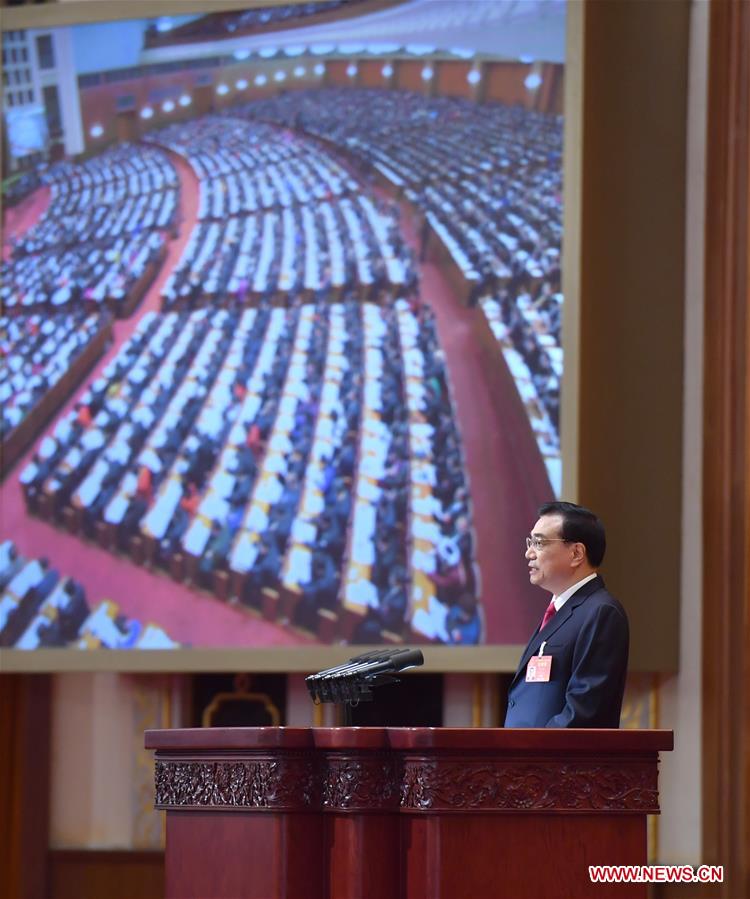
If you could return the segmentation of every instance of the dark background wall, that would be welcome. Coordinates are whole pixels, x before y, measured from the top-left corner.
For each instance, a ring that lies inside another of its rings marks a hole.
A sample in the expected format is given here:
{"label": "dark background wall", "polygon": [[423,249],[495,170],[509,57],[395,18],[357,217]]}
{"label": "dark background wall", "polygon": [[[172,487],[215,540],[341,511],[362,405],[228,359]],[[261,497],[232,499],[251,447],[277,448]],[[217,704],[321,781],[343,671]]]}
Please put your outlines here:
{"label": "dark background wall", "polygon": [[609,586],[624,601],[632,621],[632,665],[641,670],[676,670],[678,660],[681,518],[687,75],[689,30],[688,2],[646,3],[611,0],[585,4],[584,43],[580,288],[579,501],[596,509],[608,526],[609,545],[604,573]]}

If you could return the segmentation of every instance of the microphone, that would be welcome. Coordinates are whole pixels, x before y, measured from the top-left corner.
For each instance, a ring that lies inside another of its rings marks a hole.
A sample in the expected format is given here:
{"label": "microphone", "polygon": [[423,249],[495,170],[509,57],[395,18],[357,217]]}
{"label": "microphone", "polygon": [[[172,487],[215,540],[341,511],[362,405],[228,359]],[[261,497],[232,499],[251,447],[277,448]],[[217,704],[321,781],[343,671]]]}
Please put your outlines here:
{"label": "microphone", "polygon": [[411,650],[410,649],[397,651],[387,659],[379,660],[375,660],[366,663],[355,673],[360,673],[367,676],[371,676],[382,673],[399,672],[408,668],[420,666],[425,662],[421,650]]}
{"label": "microphone", "polygon": [[[348,662],[310,676],[305,680],[316,683],[329,684],[332,680],[361,674],[377,673],[381,671],[398,670],[408,666],[403,664],[397,665],[393,660],[404,655],[404,651],[397,649],[370,651],[354,658]],[[421,652],[416,651],[419,658],[412,664],[422,664],[423,660]]]}
{"label": "microphone", "polygon": [[387,650],[374,650],[353,658],[346,662],[309,676],[305,681],[315,681],[342,673],[348,669],[352,669],[361,663],[383,659],[391,656],[400,650],[389,649]]}
{"label": "microphone", "polygon": [[421,650],[392,648],[383,650],[374,650],[355,657],[346,662],[309,676],[305,679],[308,690],[314,702],[338,702],[349,703],[372,699],[372,687],[399,681],[393,675],[406,669],[422,665],[424,660]]}
{"label": "microphone", "polygon": [[349,660],[349,661],[309,676],[305,679],[309,689],[314,685],[318,685],[322,686],[330,681],[331,678],[342,676],[355,671],[363,663],[382,659],[392,656],[396,650],[388,649],[390,650],[377,650],[368,652]]}

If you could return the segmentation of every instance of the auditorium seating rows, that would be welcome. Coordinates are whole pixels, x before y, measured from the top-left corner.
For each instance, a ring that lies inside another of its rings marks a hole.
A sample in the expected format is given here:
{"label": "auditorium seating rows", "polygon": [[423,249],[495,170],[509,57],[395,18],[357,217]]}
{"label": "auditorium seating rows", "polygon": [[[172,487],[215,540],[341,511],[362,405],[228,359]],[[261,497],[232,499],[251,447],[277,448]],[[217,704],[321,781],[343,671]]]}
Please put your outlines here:
{"label": "auditorium seating rows", "polygon": [[103,325],[104,320],[101,315],[80,307],[65,313],[43,317],[39,315],[0,316],[0,408],[2,416],[0,423],[0,437],[4,442],[16,427],[30,415],[43,399],[65,375],[75,360],[90,343]]}
{"label": "auditorium seating rows", "polygon": [[65,647],[122,649],[173,648],[178,646],[159,625],[126,618],[112,600],[103,600],[92,608],[88,604],[84,587],[73,578],[60,575],[46,559],[26,558],[19,554],[14,543],[7,538],[0,546],[0,646],[25,650],[47,647]]}
{"label": "auditorium seating rows", "polygon": [[249,118],[275,121],[332,142],[371,167],[423,214],[432,231],[437,234],[468,282],[471,304],[486,296],[504,308],[515,306],[530,326],[514,328],[507,314],[510,338],[529,369],[540,376],[536,391],[545,425],[543,437],[537,419],[531,419],[543,454],[553,469],[559,469],[559,400],[562,365],[560,306],[560,254],[562,238],[561,119],[501,104],[475,104],[456,98],[430,98],[410,92],[331,88],[311,91],[297,91],[247,105],[233,112]]}
{"label": "auditorium seating rows", "polygon": [[363,184],[310,140],[261,123],[250,123],[219,116],[167,127],[154,133],[149,140],[186,157],[198,179],[200,196],[197,226],[162,291],[164,309],[180,303],[212,302],[231,296],[244,299],[281,294],[359,287],[366,296],[383,288],[416,284],[412,254],[401,239],[392,212],[365,192]]}
{"label": "auditorium seating rows", "polygon": [[[551,333],[549,308],[559,320],[560,294],[533,302],[528,294],[522,294],[514,305],[505,301],[501,303],[491,296],[480,298],[480,305],[499,344],[523,402],[552,483],[559,489],[562,478],[559,436],[559,383],[562,373],[562,352]],[[545,346],[547,358],[540,356],[539,345]]]}
{"label": "auditorium seating rows", "polygon": [[[379,305],[350,298],[344,303],[297,304],[292,306],[149,313],[70,414],[54,427],[20,477],[30,509],[86,535],[224,596],[230,594],[262,610],[264,589],[282,591],[279,615],[318,632],[321,608],[331,612],[321,620],[333,629],[346,627],[333,619],[341,611],[351,612],[348,637],[370,607],[376,609],[391,587],[403,593],[400,616],[384,615],[381,623],[391,632],[415,627],[427,640],[444,638],[439,619],[446,614],[430,576],[438,568],[437,555],[464,538],[469,512],[467,501],[446,512],[466,493],[460,449],[445,372],[430,311],[422,306],[415,313],[405,300]],[[390,530],[400,542],[394,558],[403,570],[403,583],[363,587],[363,556],[374,558],[375,524],[382,506],[388,506]],[[368,353],[390,333],[386,366]],[[431,496],[443,465],[448,474],[441,502]],[[404,455],[390,454],[390,432],[403,434]],[[429,524],[427,508],[444,514],[441,525]],[[341,582],[357,586],[344,592],[341,610],[338,599]],[[471,545],[467,546],[465,563],[473,565]],[[399,377],[406,403],[399,401]],[[439,431],[441,447],[430,440]]]}
{"label": "auditorium seating rows", "polygon": [[151,281],[165,253],[167,233],[176,227],[180,180],[165,153],[153,147],[123,144],[82,163],[57,163],[43,176],[51,191],[51,202],[38,223],[13,244],[11,258],[0,265],[0,298],[5,312],[36,311],[47,313],[85,303],[107,304],[120,317],[129,315]]}
{"label": "auditorium seating rows", "polygon": [[306,19],[321,13],[328,15],[333,11],[365,0],[314,0],[310,2],[264,6],[256,9],[209,13],[198,17],[169,31],[160,30],[154,25],[150,25],[146,33],[145,47],[151,47],[185,41],[204,40],[213,37],[224,37],[255,33],[259,28],[264,29],[287,26],[300,20],[302,24],[307,24]]}

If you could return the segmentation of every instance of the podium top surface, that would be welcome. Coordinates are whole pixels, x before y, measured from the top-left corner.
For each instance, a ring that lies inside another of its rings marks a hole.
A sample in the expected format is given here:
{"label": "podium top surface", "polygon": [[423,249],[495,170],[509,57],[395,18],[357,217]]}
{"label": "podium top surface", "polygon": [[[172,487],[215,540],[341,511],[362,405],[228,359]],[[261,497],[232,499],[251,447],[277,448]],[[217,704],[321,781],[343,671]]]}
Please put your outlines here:
{"label": "podium top surface", "polygon": [[195,728],[145,731],[145,748],[153,750],[190,752],[203,751],[281,749],[294,750],[324,750],[473,751],[490,751],[504,753],[546,753],[550,752],[601,753],[650,753],[673,750],[674,736],[671,730],[571,729],[437,728],[423,727],[417,728],[349,727],[327,728],[273,727],[237,727],[233,728]]}

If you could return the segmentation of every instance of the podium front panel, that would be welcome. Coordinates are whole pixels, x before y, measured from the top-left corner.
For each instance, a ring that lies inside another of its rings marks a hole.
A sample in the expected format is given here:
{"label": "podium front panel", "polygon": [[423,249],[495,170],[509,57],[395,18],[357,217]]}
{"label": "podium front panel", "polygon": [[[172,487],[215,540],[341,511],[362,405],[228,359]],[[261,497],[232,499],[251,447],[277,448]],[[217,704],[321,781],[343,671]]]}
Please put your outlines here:
{"label": "podium front panel", "polygon": [[673,748],[671,731],[577,731],[425,728],[219,728],[146,732],[146,748],[156,749],[156,806],[167,811],[166,881],[168,899],[483,899],[536,899],[544,895],[599,899],[647,896],[645,884],[591,884],[588,865],[642,865],[647,863],[646,817],[658,813],[658,752]]}
{"label": "podium front panel", "polygon": [[324,837],[318,816],[268,812],[228,812],[169,811],[167,823],[166,869],[166,899],[268,899],[281,896],[291,899],[322,899],[325,895]]}

